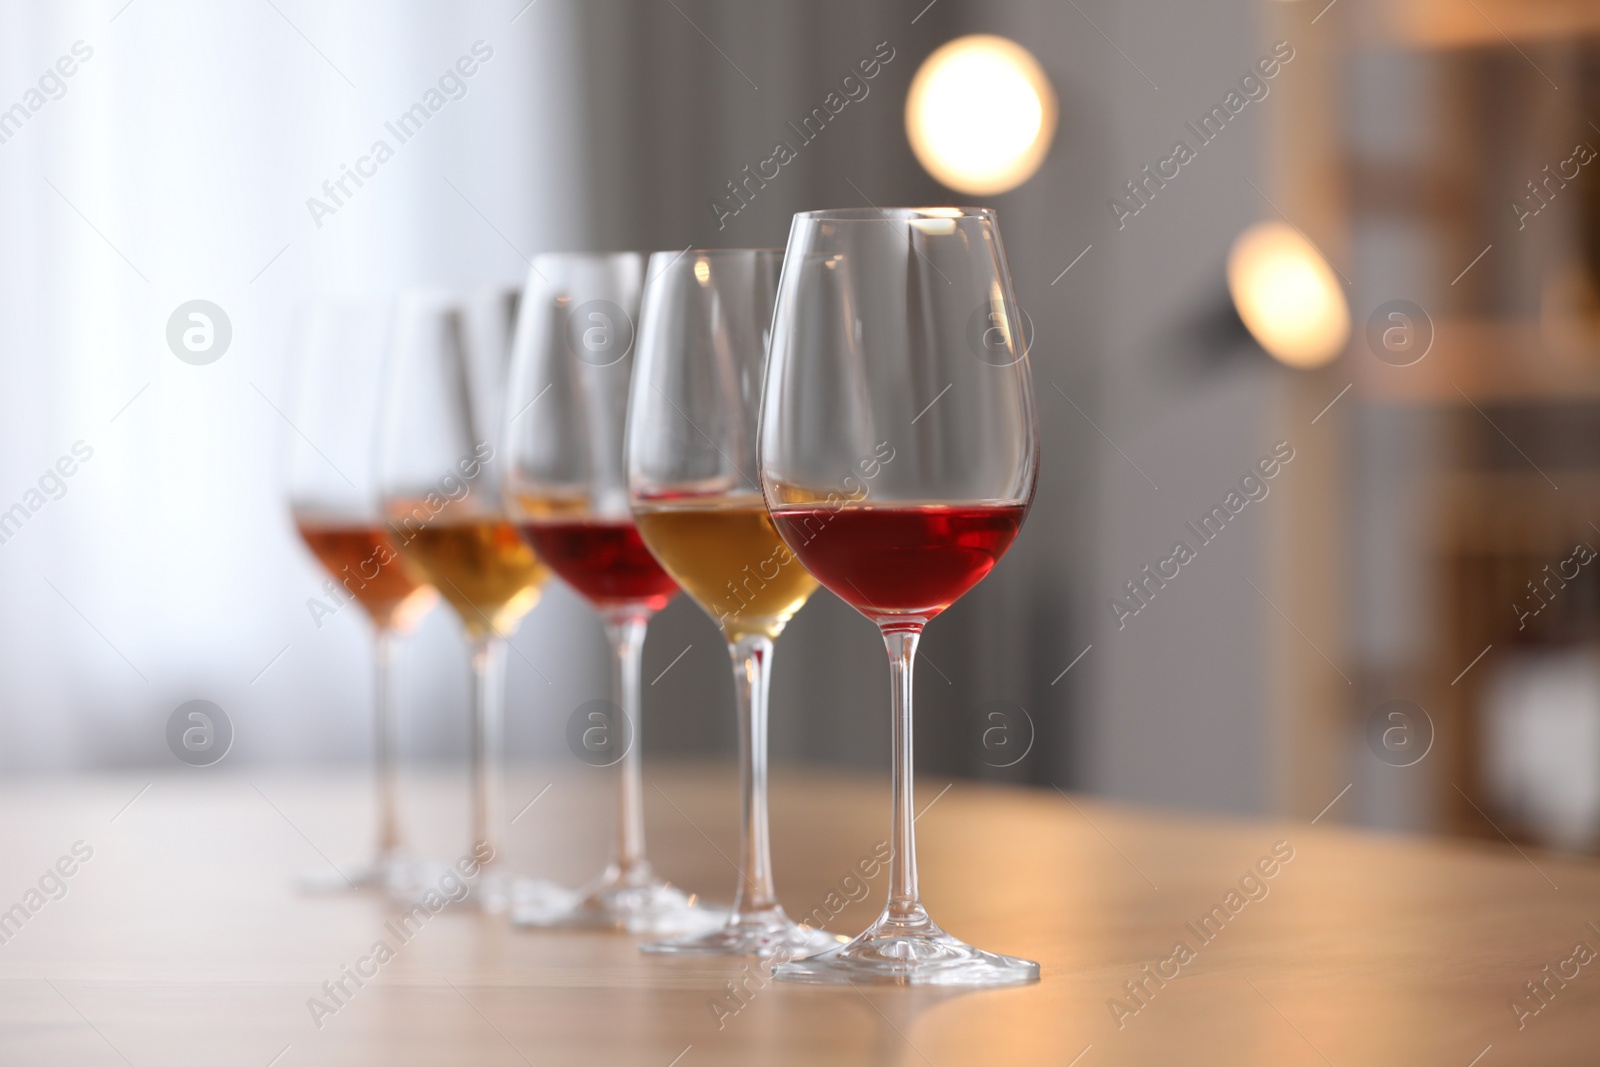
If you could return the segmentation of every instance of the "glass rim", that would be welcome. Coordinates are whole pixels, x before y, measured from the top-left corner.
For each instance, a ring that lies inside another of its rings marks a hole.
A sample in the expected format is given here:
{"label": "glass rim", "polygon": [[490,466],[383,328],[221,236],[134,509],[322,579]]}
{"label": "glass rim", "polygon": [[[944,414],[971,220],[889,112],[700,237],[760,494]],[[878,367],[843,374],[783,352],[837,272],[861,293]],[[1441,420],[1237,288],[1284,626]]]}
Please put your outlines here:
{"label": "glass rim", "polygon": [[542,262],[554,263],[558,262],[569,263],[603,264],[632,259],[644,259],[653,253],[637,250],[624,250],[607,252],[573,251],[548,251],[536,253],[533,257],[530,265],[535,266]]}
{"label": "glass rim", "polygon": [[795,213],[794,220],[849,222],[872,221],[914,221],[926,219],[978,219],[992,223],[997,220],[994,208],[979,206],[962,207],[952,206],[913,207],[869,207],[821,209]]}
{"label": "glass rim", "polygon": [[305,294],[295,297],[289,302],[288,309],[292,317],[303,319],[334,313],[345,313],[355,311],[389,314],[410,289],[389,291],[324,291]]}
{"label": "glass rim", "polygon": [[469,291],[440,284],[424,283],[404,287],[389,301],[398,314],[445,310],[464,311],[469,303],[472,295]]}
{"label": "glass rim", "polygon": [[784,255],[786,249],[782,246],[762,246],[764,247],[716,248],[698,248],[692,247],[681,250],[660,250],[649,254],[651,260],[664,256],[681,257],[685,258],[694,257],[719,258],[739,255],[762,254]]}

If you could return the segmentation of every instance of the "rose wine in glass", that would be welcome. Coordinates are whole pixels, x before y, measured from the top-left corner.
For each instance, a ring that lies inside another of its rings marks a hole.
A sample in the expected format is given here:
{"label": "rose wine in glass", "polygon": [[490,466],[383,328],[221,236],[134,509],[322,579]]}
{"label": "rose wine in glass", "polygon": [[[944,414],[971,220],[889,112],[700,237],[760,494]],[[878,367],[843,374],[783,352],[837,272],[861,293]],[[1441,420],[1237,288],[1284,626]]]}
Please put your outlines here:
{"label": "rose wine in glass", "polygon": [[676,585],[649,554],[632,522],[623,467],[624,418],[628,406],[643,260],[637,253],[608,255],[541,255],[532,265],[514,344],[513,371],[503,431],[507,464],[504,489],[523,532],[558,575],[588,600],[600,617],[613,653],[612,700],[626,721],[627,746],[618,762],[616,834],[612,859],[596,879],[573,895],[554,893],[520,902],[512,917],[514,924],[530,927],[588,927],[660,934],[697,928],[715,917],[681,891],[657,878],[646,856],[640,729],[640,657],[648,620],[676,593]]}
{"label": "rose wine in glass", "polygon": [[396,638],[411,632],[438,600],[435,590],[400,559],[382,523],[300,514],[294,518],[300,536],[327,573],[359,604],[373,625],[374,702],[378,710],[374,726],[374,746],[377,753],[378,830],[375,860],[352,871],[346,870],[337,882],[319,874],[304,880],[309,888],[335,888],[346,879],[354,886],[399,888],[414,878],[401,856],[403,841],[398,812],[397,729],[393,675],[396,667]]}
{"label": "rose wine in glass", "polygon": [[294,517],[299,535],[323,567],[363,609],[381,635],[391,631],[409,633],[438,600],[436,591],[402,561],[383,523],[298,514]]}
{"label": "rose wine in glass", "polygon": [[381,516],[375,477],[375,442],[383,358],[391,325],[391,309],[386,302],[325,301],[309,309],[301,324],[302,368],[290,467],[291,508],[299,535],[328,575],[326,604],[358,603],[372,625],[374,674],[374,741],[377,823],[375,851],[368,861],[303,876],[302,886],[316,890],[397,887],[413,879],[412,865],[406,862],[398,801],[397,742],[397,639],[412,630],[438,599],[434,590],[400,559]]}
{"label": "rose wine in glass", "polygon": [[647,953],[718,954],[789,958],[820,952],[839,943],[835,936],[792,922],[781,907],[775,889],[768,829],[767,760],[768,687],[775,640],[816,587],[816,580],[791,556],[767,513],[756,479],[756,434],[762,376],[782,254],[776,250],[710,250],[655,254],[649,266],[634,395],[629,411],[628,466],[635,522],[652,552],[721,629],[730,651],[738,711],[741,793],[740,877],[730,915],[721,928],[641,946]]}
{"label": "rose wine in glass", "polygon": [[820,983],[983,986],[1037,981],[1037,963],[974,948],[936,926],[919,899],[914,833],[912,680],[916,647],[924,626],[990,573],[1017,536],[1035,491],[1037,436],[1029,365],[1016,325],[1020,322],[995,215],[986,208],[813,211],[794,216],[773,324],[760,427],[759,466],[765,501],[782,540],[812,575],[879,627],[890,659],[892,764],[891,858],[888,902],[877,921],[847,944],[775,968],[779,979]]}

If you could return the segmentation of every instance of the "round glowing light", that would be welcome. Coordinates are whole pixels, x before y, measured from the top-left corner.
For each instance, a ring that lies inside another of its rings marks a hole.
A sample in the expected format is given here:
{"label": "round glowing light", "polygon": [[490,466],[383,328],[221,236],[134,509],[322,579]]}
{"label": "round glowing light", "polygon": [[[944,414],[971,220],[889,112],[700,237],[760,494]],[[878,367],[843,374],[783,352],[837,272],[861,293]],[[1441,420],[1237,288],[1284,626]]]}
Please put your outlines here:
{"label": "round glowing light", "polygon": [[990,35],[971,35],[947,42],[926,59],[911,82],[906,105],[907,136],[914,153],[926,171],[947,187],[970,195],[990,195],[1008,191],[1028,180],[1038,169],[1048,152],[1057,120],[1056,98],[1049,81],[1034,56],[1012,40]]}
{"label": "round glowing light", "polygon": [[1276,222],[1262,222],[1245,231],[1233,243],[1227,267],[1229,291],[1241,318],[1256,341],[1273,357],[1290,366],[1305,369],[1321,366],[1336,357],[1345,347],[1351,330],[1348,304],[1333,270],[1313,245],[1290,226]]}

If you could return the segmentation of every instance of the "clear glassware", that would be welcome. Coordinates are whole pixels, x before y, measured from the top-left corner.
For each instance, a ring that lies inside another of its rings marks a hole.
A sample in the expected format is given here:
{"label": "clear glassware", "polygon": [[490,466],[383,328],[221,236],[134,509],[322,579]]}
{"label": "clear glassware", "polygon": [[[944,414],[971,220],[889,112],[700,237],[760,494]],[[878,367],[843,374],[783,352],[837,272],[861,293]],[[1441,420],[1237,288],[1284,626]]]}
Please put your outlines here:
{"label": "clear glassware", "polygon": [[562,579],[587,599],[601,617],[614,657],[613,699],[622,721],[610,725],[627,736],[618,765],[617,839],[612,859],[597,879],[577,892],[518,901],[511,918],[521,926],[609,928],[639,933],[677,933],[710,922],[709,912],[655,875],[645,854],[640,726],[640,659],[648,619],[678,591],[642,542],[632,520],[624,471],[623,441],[643,265],[640,253],[605,255],[545,254],[533,261],[514,343],[512,382],[505,410],[503,445],[506,455],[504,494],[525,536]]}
{"label": "clear glassware", "polygon": [[470,644],[473,687],[470,723],[471,824],[469,852],[485,869],[469,901],[485,910],[500,911],[509,905],[510,884],[497,865],[505,840],[501,777],[505,642],[536,603],[549,572],[507,518],[500,494],[494,431],[506,374],[506,348],[484,340],[483,308],[446,293],[409,293],[400,306],[383,414],[380,487],[391,537],[406,562],[431,581],[461,621]]}
{"label": "clear glassware", "polygon": [[1016,537],[1033,497],[1037,467],[1037,434],[1030,373],[1009,273],[993,211],[980,208],[819,210],[794,217],[775,312],[760,423],[760,478],[771,517],[787,545],[814,577],[880,627],[889,654],[892,685],[893,798],[889,897],[878,920],[846,945],[774,968],[776,978],[801,982],[976,986],[1036,981],[1038,964],[976,949],[938,928],[919,900],[913,826],[912,685],[915,652],[923,626],[986,576]]}
{"label": "clear glassware", "polygon": [[816,582],[783,545],[765,508],[757,478],[756,433],[768,338],[783,253],[775,249],[658,252],[649,259],[627,437],[628,475],[635,521],[647,545],[677,582],[718,625],[729,645],[737,694],[742,808],[738,885],[727,924],[706,933],[641,945],[646,952],[669,954],[729,954],[787,958],[811,955],[836,945],[843,939],[790,921],[778,901],[773,880],[767,809],[767,700],[774,641],[816,588]]}
{"label": "clear glassware", "polygon": [[307,306],[294,331],[300,367],[289,462],[289,499],[296,527],[307,547],[330,576],[313,608],[317,624],[355,603],[373,625],[374,760],[377,822],[375,847],[369,859],[303,875],[299,883],[308,890],[396,888],[414,881],[419,864],[406,859],[397,793],[398,689],[398,638],[412,630],[438,599],[432,587],[401,560],[387,534],[376,485],[377,420],[384,351],[392,325],[392,308],[384,301],[326,300]]}

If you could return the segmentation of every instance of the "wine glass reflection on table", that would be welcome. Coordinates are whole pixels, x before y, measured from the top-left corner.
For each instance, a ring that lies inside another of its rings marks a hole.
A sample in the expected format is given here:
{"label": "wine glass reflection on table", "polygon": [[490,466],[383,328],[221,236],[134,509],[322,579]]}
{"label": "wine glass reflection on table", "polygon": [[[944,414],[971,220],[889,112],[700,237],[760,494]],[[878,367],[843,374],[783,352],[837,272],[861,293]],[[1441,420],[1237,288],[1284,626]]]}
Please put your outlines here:
{"label": "wine glass reflection on table", "polygon": [[638,933],[682,933],[720,918],[656,876],[645,854],[640,729],[640,657],[648,620],[676,594],[676,586],[645,547],[632,521],[624,472],[623,440],[644,257],[628,253],[609,255],[540,255],[532,265],[514,345],[512,383],[505,409],[505,495],[526,536],[549,566],[599,612],[613,653],[613,716],[601,728],[621,735],[620,754],[602,765],[618,765],[617,839],[610,862],[598,878],[575,894],[518,901],[511,920],[521,926],[609,928]]}
{"label": "wine glass reflection on table", "polygon": [[1020,531],[1036,486],[1037,436],[1030,372],[1009,272],[994,214],[985,208],[819,210],[794,216],[773,325],[760,431],[760,469],[766,505],[783,540],[813,576],[879,627],[889,654],[892,686],[892,824],[889,899],[879,919],[848,944],[774,968],[779,979],[808,982],[983,986],[1037,981],[1038,964],[973,948],[937,927],[919,900],[915,851],[912,773],[912,682],[916,647],[924,626],[989,573]]}
{"label": "wine glass reflection on table", "polygon": [[628,432],[628,470],[634,517],[647,545],[674,578],[720,627],[731,654],[738,708],[741,796],[740,879],[727,923],[707,933],[643,944],[644,951],[665,954],[724,954],[795,958],[834,947],[844,939],[792,922],[778,902],[773,880],[767,806],[767,707],[773,643],[818,585],[782,543],[767,513],[757,480],[756,432],[767,339],[783,256],[781,250],[719,250],[653,254],[649,263]]}
{"label": "wine glass reflection on table", "polygon": [[501,785],[505,655],[508,639],[537,601],[549,573],[506,516],[500,497],[492,436],[505,375],[505,350],[492,344],[473,345],[472,308],[463,300],[440,293],[411,293],[401,304],[385,404],[380,484],[390,535],[404,559],[437,588],[463,625],[469,643],[472,678],[470,722],[471,832],[467,860],[482,866],[481,878],[467,900],[486,911],[503,911],[511,903],[512,880],[502,872],[505,837]]}
{"label": "wine glass reflection on table", "polygon": [[398,801],[397,645],[401,636],[412,631],[437,600],[436,592],[400,558],[387,534],[378,499],[373,454],[384,349],[392,326],[390,305],[380,301],[326,301],[307,308],[297,327],[301,367],[290,458],[289,501],[299,535],[330,577],[312,608],[318,624],[354,601],[372,623],[374,672],[373,705],[377,826],[375,847],[371,858],[330,871],[308,872],[298,880],[305,890],[400,888],[415,882],[423,865],[406,860]]}

